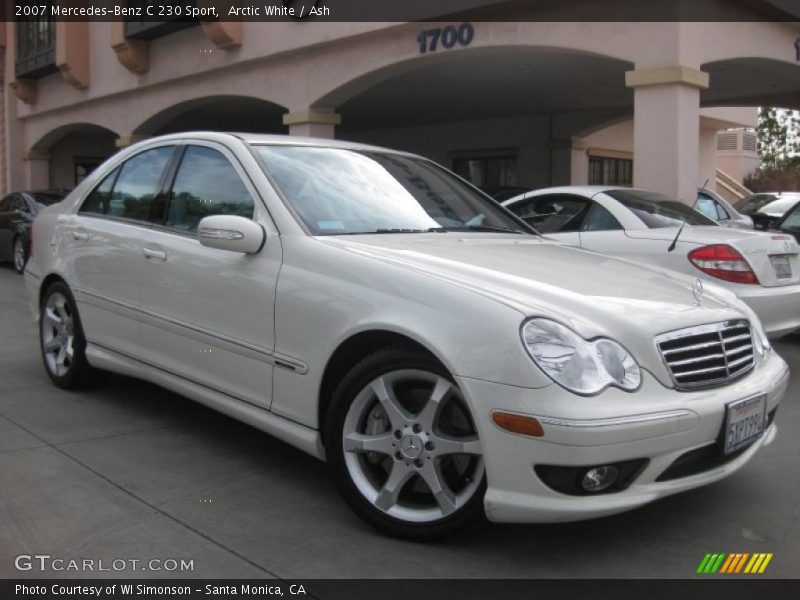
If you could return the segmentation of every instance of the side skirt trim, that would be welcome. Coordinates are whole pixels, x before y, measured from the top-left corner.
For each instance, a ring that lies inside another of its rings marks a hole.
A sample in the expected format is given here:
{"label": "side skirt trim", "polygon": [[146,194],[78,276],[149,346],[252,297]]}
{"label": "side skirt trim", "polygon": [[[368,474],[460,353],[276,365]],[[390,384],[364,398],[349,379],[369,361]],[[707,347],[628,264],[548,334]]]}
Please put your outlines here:
{"label": "side skirt trim", "polygon": [[146,380],[189,398],[271,435],[321,460],[325,461],[325,452],[319,431],[275,414],[265,409],[251,404],[218,390],[212,389],[155,366],[130,357],[87,339],[86,355],[92,366]]}

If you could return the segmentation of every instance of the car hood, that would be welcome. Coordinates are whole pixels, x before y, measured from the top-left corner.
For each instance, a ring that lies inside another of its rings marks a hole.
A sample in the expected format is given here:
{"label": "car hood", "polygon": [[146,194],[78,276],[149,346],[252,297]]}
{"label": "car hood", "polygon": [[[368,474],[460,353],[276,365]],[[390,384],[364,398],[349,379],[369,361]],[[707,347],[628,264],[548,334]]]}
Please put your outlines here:
{"label": "car hood", "polygon": [[434,233],[344,236],[318,238],[325,243],[387,263],[427,274],[474,292],[493,298],[527,316],[544,316],[564,322],[589,339],[601,336],[614,338],[633,351],[642,364],[662,371],[659,357],[655,356],[653,337],[657,334],[685,327],[745,316],[727,296],[709,284],[699,304],[693,292],[694,278],[668,271],[652,269],[639,264],[563,245],[557,242],[532,236],[480,234]]}

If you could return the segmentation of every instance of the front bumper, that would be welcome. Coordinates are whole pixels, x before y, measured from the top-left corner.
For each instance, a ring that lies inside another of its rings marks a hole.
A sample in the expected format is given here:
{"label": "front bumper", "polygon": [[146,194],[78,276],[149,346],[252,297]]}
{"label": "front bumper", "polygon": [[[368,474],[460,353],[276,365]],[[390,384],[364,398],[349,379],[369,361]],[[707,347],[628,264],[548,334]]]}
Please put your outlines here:
{"label": "front bumper", "polygon": [[[645,372],[642,387],[633,394],[612,388],[595,397],[578,397],[554,384],[540,389],[528,389],[461,377],[456,378],[472,411],[482,443],[488,483],[484,504],[488,518],[497,522],[556,522],[581,520],[622,512],[671,494],[701,486],[721,479],[741,468],[760,448],[773,440],[778,429],[774,423],[744,452],[722,465],[695,474],[666,481],[655,481],[677,458],[692,450],[715,443],[722,427],[727,403],[759,394],[767,393],[767,413],[775,410],[784,395],[788,382],[789,372],[785,362],[773,352],[745,378],[727,386],[694,392],[679,392],[665,387]],[[594,495],[576,496],[558,492],[545,485],[534,472],[534,465],[589,466],[620,462],[647,458],[647,465],[627,488],[621,491]],[[545,436],[538,438],[516,435],[500,429],[492,421],[490,415],[495,409],[538,417],[543,426]]]}
{"label": "front bumper", "polygon": [[770,338],[777,338],[788,334],[800,328],[800,284],[774,287],[750,286],[736,286],[737,296],[751,308],[758,316],[766,332]]}

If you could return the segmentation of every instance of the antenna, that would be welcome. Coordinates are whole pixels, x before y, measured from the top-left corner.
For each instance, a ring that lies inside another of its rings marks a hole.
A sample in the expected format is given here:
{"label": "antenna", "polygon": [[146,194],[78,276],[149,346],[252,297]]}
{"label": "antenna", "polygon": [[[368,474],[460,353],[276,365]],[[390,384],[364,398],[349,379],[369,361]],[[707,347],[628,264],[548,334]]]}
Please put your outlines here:
{"label": "antenna", "polygon": [[[672,252],[675,248],[678,240],[687,221],[690,213],[687,213],[675,237],[672,242],[668,248],[667,252]],[[708,182],[708,178],[707,178],[700,189],[701,191],[706,189],[706,186]],[[696,199],[691,208],[693,211],[695,207],[699,198],[699,193]]]}

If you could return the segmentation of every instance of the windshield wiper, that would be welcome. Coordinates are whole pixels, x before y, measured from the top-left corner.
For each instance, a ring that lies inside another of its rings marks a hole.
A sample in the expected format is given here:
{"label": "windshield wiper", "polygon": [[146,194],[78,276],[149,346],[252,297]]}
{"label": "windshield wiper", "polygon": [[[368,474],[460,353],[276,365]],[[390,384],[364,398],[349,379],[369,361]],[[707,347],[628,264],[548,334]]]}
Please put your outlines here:
{"label": "windshield wiper", "polygon": [[467,226],[454,228],[446,228],[448,229],[461,230],[465,230],[479,232],[496,232],[501,233],[524,234],[522,231],[504,227],[496,227],[480,225],[471,225]]}
{"label": "windshield wiper", "polygon": [[508,228],[477,225],[464,225],[466,226],[444,227],[433,227],[425,229],[403,228],[380,228],[372,231],[352,232],[350,234],[360,234],[364,235],[375,234],[419,233],[441,233],[462,231],[491,232],[519,234],[523,234],[524,232]]}
{"label": "windshield wiper", "polygon": [[359,232],[366,234],[379,234],[402,233],[420,233],[439,232],[444,231],[443,228],[414,229],[411,228],[381,228],[373,231],[363,232]]}

